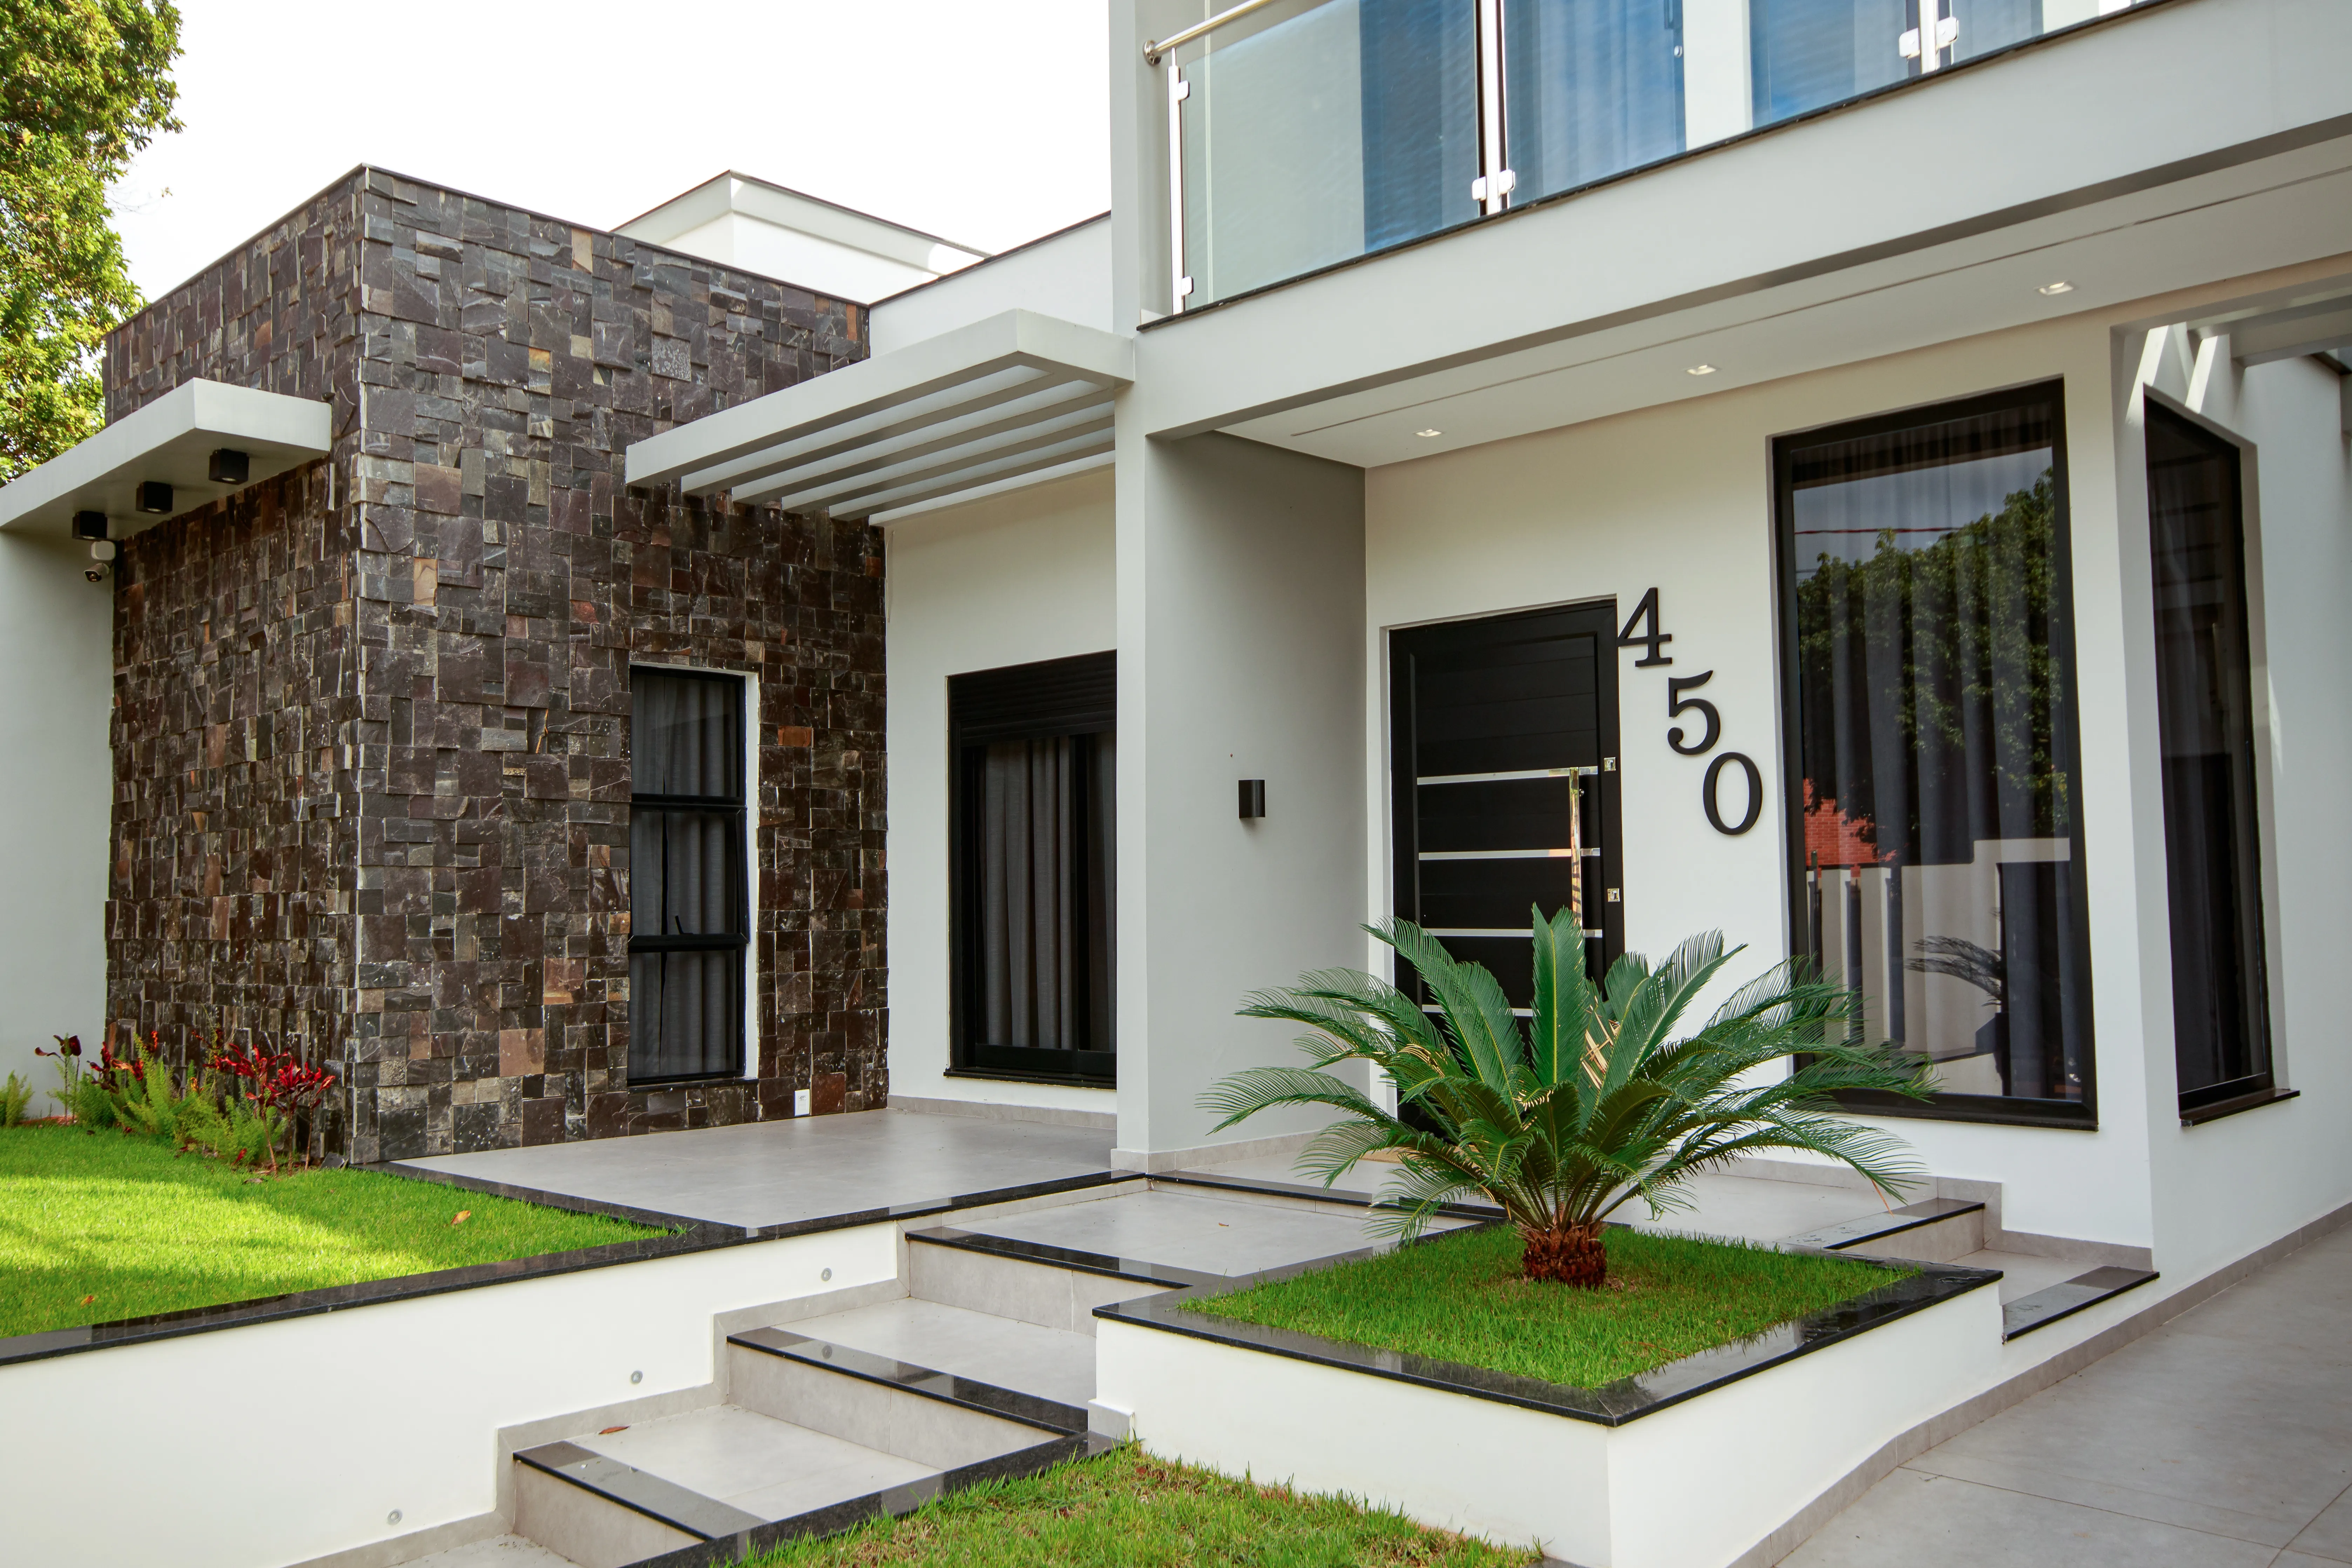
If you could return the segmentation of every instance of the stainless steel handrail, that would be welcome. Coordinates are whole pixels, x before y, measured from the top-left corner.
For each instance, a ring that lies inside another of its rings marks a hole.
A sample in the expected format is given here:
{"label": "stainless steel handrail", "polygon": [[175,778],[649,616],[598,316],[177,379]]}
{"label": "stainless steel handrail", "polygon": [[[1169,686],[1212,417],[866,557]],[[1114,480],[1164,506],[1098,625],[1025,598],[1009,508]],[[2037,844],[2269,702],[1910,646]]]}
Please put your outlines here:
{"label": "stainless steel handrail", "polygon": [[1275,2],[1275,0],[1244,0],[1244,2],[1181,31],[1166,39],[1145,44],[1143,53],[1148,65],[1157,66],[1166,54],[1229,23]]}

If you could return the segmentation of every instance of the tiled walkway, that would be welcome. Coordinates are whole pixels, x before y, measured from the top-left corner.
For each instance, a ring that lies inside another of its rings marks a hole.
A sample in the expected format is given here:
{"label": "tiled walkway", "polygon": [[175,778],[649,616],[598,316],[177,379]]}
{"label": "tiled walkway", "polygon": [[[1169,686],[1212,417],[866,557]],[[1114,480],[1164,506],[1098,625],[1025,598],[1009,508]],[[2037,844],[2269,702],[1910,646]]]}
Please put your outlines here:
{"label": "tiled walkway", "polygon": [[1785,1568],[2321,1568],[2352,1562],[2352,1230],[2340,1232],[2301,1250],[2065,1381],[1941,1445],[1887,1477],[1785,1561]]}
{"label": "tiled walkway", "polygon": [[1109,1169],[1111,1133],[1087,1129],[890,1110],[418,1159],[404,1165],[719,1224],[761,1226],[913,1205],[1102,1173]]}

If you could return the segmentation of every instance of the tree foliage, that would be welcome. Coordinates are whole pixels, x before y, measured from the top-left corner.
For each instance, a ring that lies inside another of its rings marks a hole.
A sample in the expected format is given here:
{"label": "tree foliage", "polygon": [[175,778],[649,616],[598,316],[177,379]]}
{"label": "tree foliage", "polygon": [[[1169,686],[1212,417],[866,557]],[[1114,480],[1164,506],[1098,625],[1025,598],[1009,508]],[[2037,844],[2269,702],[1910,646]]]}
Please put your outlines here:
{"label": "tree foliage", "polygon": [[[1923,1098],[1933,1089],[1925,1065],[1844,1040],[1854,998],[1843,987],[1814,978],[1801,959],[1774,966],[1726,999],[1696,1034],[1676,1036],[1681,1016],[1737,952],[1712,931],[1687,940],[1660,966],[1633,952],[1619,957],[1598,987],[1586,976],[1580,920],[1566,909],[1549,921],[1533,910],[1534,994],[1524,1026],[1487,969],[1454,960],[1433,936],[1402,919],[1369,930],[1412,963],[1440,1006],[1434,1020],[1399,989],[1360,971],[1309,973],[1297,987],[1252,994],[1242,1016],[1304,1023],[1315,1032],[1297,1040],[1308,1067],[1250,1068],[1222,1080],[1201,1101],[1225,1128],[1273,1106],[1316,1103],[1343,1113],[1310,1143],[1298,1166],[1330,1183],[1369,1154],[1391,1150],[1401,1166],[1374,1211],[1379,1227],[1411,1240],[1455,1199],[1483,1194],[1521,1232],[1529,1277],[1596,1287],[1606,1274],[1599,1226],[1612,1212],[1638,1197],[1654,1215],[1686,1206],[1689,1178],[1752,1154],[1790,1149],[1840,1161],[1889,1192],[1921,1179],[1899,1139],[1836,1114],[1835,1094],[1866,1088]],[[1368,1061],[1394,1079],[1401,1106],[1393,1114],[1327,1068],[1351,1058]],[[1785,1077],[1765,1073],[1795,1058]]]}
{"label": "tree foliage", "polygon": [[96,356],[102,337],[141,302],[110,220],[107,189],[156,133],[178,129],[169,68],[180,52],[178,11],[168,0],[0,0],[0,481],[13,478],[93,432],[104,420]]}

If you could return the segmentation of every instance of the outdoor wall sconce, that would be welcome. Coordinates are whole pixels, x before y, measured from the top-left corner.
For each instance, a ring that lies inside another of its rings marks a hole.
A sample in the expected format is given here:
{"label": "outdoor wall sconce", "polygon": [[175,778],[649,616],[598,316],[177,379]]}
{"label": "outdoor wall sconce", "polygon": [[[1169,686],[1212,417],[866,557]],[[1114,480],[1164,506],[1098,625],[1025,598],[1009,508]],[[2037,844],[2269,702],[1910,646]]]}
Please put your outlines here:
{"label": "outdoor wall sconce", "polygon": [[80,510],[74,513],[72,520],[72,536],[79,541],[90,542],[104,541],[110,536],[107,515],[101,510]]}
{"label": "outdoor wall sconce", "polygon": [[248,479],[250,465],[248,453],[232,448],[220,448],[211,455],[208,473],[212,482],[236,486],[245,485]]}
{"label": "outdoor wall sconce", "polygon": [[173,488],[168,482],[150,480],[141,482],[137,492],[136,508],[140,512],[152,514],[166,514],[171,511],[173,503]]}
{"label": "outdoor wall sconce", "polygon": [[1239,817],[1245,820],[1262,818],[1265,816],[1265,782],[1262,778],[1239,780]]}

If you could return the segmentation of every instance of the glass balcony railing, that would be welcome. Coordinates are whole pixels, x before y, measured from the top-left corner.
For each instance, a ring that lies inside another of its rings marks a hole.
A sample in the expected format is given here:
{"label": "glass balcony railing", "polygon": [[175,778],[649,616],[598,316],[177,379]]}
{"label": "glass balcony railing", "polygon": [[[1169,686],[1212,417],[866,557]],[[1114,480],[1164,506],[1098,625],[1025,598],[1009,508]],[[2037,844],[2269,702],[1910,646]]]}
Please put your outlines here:
{"label": "glass balcony railing", "polygon": [[1451,227],[1937,71],[2126,5],[2131,0],[1248,0],[1150,52],[1167,78],[1174,309],[1193,308]]}

